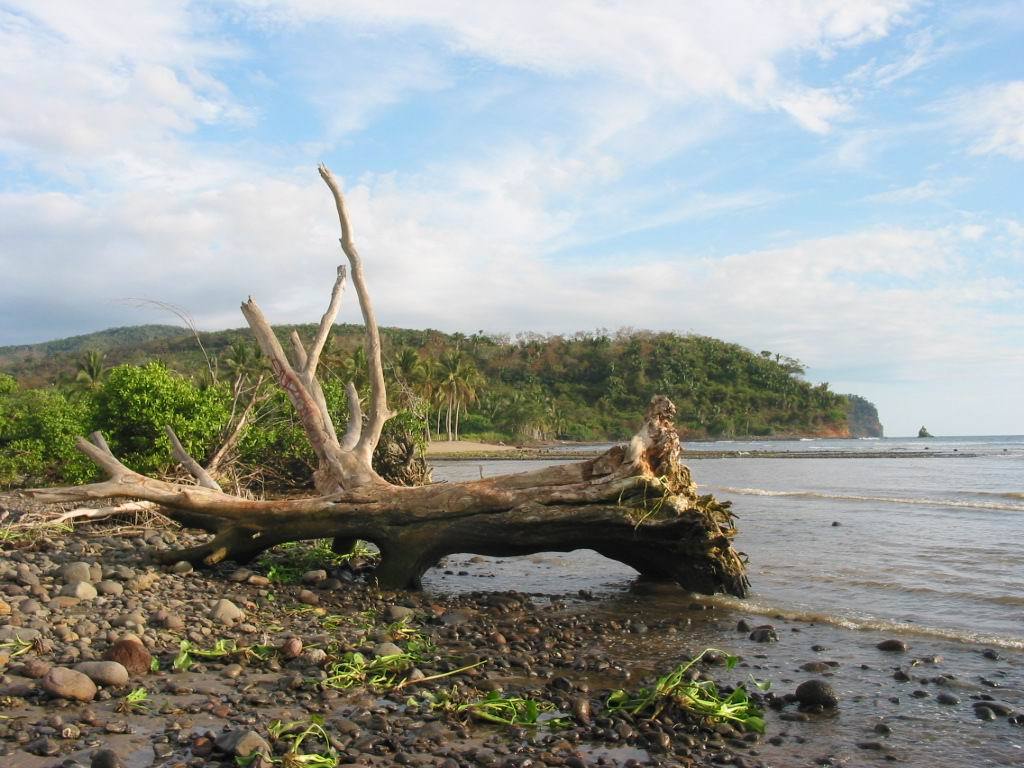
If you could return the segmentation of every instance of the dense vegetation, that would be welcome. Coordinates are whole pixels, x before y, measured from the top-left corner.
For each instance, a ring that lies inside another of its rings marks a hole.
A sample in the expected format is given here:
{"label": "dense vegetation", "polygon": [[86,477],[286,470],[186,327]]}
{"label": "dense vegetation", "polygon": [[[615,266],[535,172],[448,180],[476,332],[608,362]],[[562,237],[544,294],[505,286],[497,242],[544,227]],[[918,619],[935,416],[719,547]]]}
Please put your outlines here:
{"label": "dense vegetation", "polygon": [[[803,380],[799,361],[766,351],[756,354],[737,345],[702,336],[630,331],[582,333],[570,337],[525,335],[515,338],[382,328],[391,401],[403,411],[390,429],[392,437],[473,437],[511,441],[536,439],[613,440],[629,436],[652,393],[666,393],[679,407],[677,423],[688,437],[819,435],[845,436],[880,429],[873,406],[862,398],[832,393],[826,384],[813,385]],[[72,436],[100,429],[130,466],[146,473],[170,468],[163,424],[171,424],[193,455],[208,457],[251,401],[253,411],[236,447],[237,468],[288,482],[307,475],[312,456],[284,397],[271,386],[265,367],[246,329],[200,334],[201,346],[190,333],[170,326],[143,326],[36,345],[0,349],[0,392],[0,484],[87,479],[93,470],[72,448]],[[367,386],[361,327],[339,325],[321,367],[324,388],[332,410],[345,413],[344,381],[352,380],[361,391]],[[313,326],[279,328],[283,341],[293,329],[308,339]]]}

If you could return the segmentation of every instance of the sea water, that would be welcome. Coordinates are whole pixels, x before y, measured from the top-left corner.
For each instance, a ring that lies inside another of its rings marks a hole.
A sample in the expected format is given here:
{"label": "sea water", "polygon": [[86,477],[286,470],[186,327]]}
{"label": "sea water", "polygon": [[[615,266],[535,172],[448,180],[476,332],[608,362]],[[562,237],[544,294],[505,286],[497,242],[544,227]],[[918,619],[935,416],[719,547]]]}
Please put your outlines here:
{"label": "sea water", "polygon": [[[588,551],[534,554],[527,569],[515,558],[489,558],[459,561],[462,576],[436,569],[427,575],[427,588],[450,590],[511,589],[538,594],[570,594],[581,589],[598,597],[578,609],[626,617],[692,616],[691,641],[747,653],[762,651],[734,630],[737,619],[775,624],[781,642],[763,653],[765,672],[778,675],[780,692],[808,677],[798,666],[822,658],[810,646],[826,645],[828,660],[840,663],[832,681],[845,699],[834,722],[806,724],[810,743],[763,747],[784,765],[816,765],[836,754],[840,764],[857,765],[893,759],[912,765],[1024,765],[1024,733],[1004,720],[985,724],[973,718],[971,696],[990,695],[1024,712],[1024,437],[965,438],[730,442],[690,444],[697,451],[729,451],[728,458],[684,458],[701,490],[732,502],[740,533],[734,544],[748,556],[751,593],[745,601],[727,597],[700,598],[714,610],[693,612],[691,595],[662,591],[653,596],[635,593],[633,570]],[[462,461],[437,463],[434,479],[452,481],[529,470],[555,461]],[[898,685],[891,679],[896,666],[918,676],[911,659],[938,655],[944,661],[929,673],[954,675],[943,687],[962,699],[961,705],[946,708],[934,703],[939,689],[925,680]],[[675,661],[676,643],[654,637],[626,641],[621,652],[652,673]],[[887,656],[873,647],[880,639],[899,636],[912,646],[908,658]],[[870,727],[880,720],[892,725],[893,736],[879,740]],[[867,740],[884,742],[877,752],[857,747]],[[1001,656],[997,663],[982,655],[985,649]],[[914,699],[914,689],[928,694]]]}

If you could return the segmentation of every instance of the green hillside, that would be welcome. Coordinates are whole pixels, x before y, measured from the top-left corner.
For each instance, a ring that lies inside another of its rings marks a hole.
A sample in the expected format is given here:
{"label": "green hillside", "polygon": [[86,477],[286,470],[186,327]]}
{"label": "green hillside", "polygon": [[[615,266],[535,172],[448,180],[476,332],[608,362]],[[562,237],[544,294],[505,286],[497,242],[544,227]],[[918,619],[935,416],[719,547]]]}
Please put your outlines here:
{"label": "green hillside", "polygon": [[[430,417],[431,430],[512,440],[531,439],[611,440],[629,436],[652,393],[665,393],[678,405],[678,425],[687,437],[785,436],[876,436],[882,433],[874,407],[861,397],[836,394],[826,384],[814,385],[804,381],[802,364],[782,354],[765,351],[755,353],[740,346],[704,336],[636,331],[578,333],[572,336],[522,335],[512,338],[481,334],[446,334],[438,331],[383,328],[381,332],[394,400],[416,401]],[[89,351],[103,368],[158,360],[199,383],[229,378],[233,350],[252,342],[248,328],[200,333],[205,356],[190,331],[176,326],[150,325],[115,329],[33,345],[0,348],[0,370],[13,376],[23,388],[72,387]],[[322,364],[324,379],[360,383],[365,371],[361,325],[338,325]],[[310,339],[315,325],[278,327],[282,341],[294,330]]]}
{"label": "green hillside", "polygon": [[185,332],[181,327],[169,325],[141,325],[122,327],[35,344],[0,347],[0,370],[16,377],[25,386],[40,386],[55,382],[61,372],[73,374],[75,369],[74,361],[81,355],[92,350],[108,354],[110,360],[118,362],[129,362],[134,351],[144,349],[147,343],[158,340],[180,339]]}

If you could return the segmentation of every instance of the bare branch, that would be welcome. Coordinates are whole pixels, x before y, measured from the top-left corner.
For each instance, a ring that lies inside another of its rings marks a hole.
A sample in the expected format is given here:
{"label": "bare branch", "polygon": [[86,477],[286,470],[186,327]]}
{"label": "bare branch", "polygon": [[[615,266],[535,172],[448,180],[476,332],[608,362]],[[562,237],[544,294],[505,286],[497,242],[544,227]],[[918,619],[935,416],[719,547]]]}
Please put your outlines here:
{"label": "bare branch", "polygon": [[298,369],[297,374],[320,408],[324,422],[330,433],[333,442],[338,442],[337,434],[330,414],[322,387],[316,375],[316,364],[310,365],[306,349],[303,345],[297,331],[292,331],[291,338],[296,365]]}
{"label": "bare branch", "polygon": [[90,435],[91,442],[81,437],[76,439],[76,448],[85,454],[95,463],[103,469],[112,479],[116,479],[126,474],[133,473],[130,469],[121,463],[113,454],[106,441],[100,432],[96,431]]}
{"label": "bare branch", "polygon": [[295,371],[289,362],[277,338],[258,305],[251,298],[241,305],[242,312],[256,337],[261,349],[268,359],[275,378],[281,387],[285,390],[295,409],[321,465],[330,465],[334,460],[333,453],[339,449],[335,431],[325,406],[320,406],[323,396],[318,384],[311,386],[309,380]]}
{"label": "bare branch", "polygon": [[341,450],[350,451],[355,448],[359,441],[362,429],[362,413],[356,388],[352,382],[347,382],[346,387],[349,414],[346,432],[340,442]]}
{"label": "bare branch", "polygon": [[100,431],[95,431],[89,435],[92,443],[113,457],[113,453],[104,437]]}
{"label": "bare branch", "polygon": [[343,195],[337,180],[325,165],[321,164],[318,171],[334,197],[339,218],[341,233],[340,244],[351,266],[352,276],[364,322],[366,337],[365,345],[371,391],[371,397],[368,421],[353,452],[362,460],[369,463],[380,436],[384,424],[393,414],[388,407],[381,352],[380,336],[372,304],[365,281],[361,259],[354,245]]}
{"label": "bare branch", "polygon": [[259,389],[265,377],[261,374],[251,389],[252,395],[242,412],[235,421],[231,432],[218,449],[213,454],[208,462],[207,471],[213,473],[217,472],[221,464],[234,448],[240,439],[244,429],[257,405],[269,397],[269,392],[260,393]]}
{"label": "bare branch", "polygon": [[170,425],[165,425],[165,431],[171,443],[172,456],[194,477],[199,485],[211,489],[221,491],[221,487],[210,475],[186,450]]}
{"label": "bare branch", "polygon": [[123,300],[124,302],[133,303],[137,306],[151,305],[169,312],[179,318],[190,330],[205,359],[210,377],[211,383],[216,383],[217,377],[213,362],[203,344],[194,320],[190,313],[184,308],[169,302],[143,298],[130,297]]}
{"label": "bare branch", "polygon": [[54,525],[59,525],[73,521],[95,521],[128,514],[137,514],[143,512],[153,512],[159,507],[155,503],[147,501],[134,501],[114,506],[99,508],[83,507],[64,512],[50,522]]}
{"label": "bare branch", "polygon": [[292,347],[292,351],[293,363],[298,373],[304,373],[309,359],[305,348],[297,331],[293,330],[290,336]]}
{"label": "bare branch", "polygon": [[315,375],[321,354],[339,310],[346,279],[346,265],[339,265],[337,269],[337,277],[333,287],[329,305],[321,319],[317,333],[308,351],[308,360],[304,365],[305,372],[310,375]]}

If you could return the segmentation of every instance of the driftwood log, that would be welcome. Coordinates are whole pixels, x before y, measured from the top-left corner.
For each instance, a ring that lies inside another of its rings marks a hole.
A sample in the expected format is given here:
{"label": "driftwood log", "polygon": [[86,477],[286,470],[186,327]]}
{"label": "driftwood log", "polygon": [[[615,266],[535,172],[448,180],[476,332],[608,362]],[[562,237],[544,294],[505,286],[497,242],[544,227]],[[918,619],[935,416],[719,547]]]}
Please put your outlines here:
{"label": "driftwood log", "polygon": [[653,397],[641,428],[627,445],[615,447],[595,459],[476,481],[406,487],[389,484],[375,471],[371,460],[386,420],[393,415],[387,402],[379,332],[360,257],[354,245],[344,199],[335,177],[321,164],[319,172],[334,197],[341,227],[341,242],[363,316],[371,395],[365,417],[353,384],[347,385],[349,409],[345,433],[338,435],[316,374],[318,363],[338,311],[347,278],[346,266],[339,266],[329,304],[308,347],[293,333],[290,358],[252,297],[240,307],[279,383],[294,406],[319,463],[314,475],[317,497],[276,500],[246,499],[223,492],[215,479],[172,438],[174,456],[196,480],[196,485],[170,482],[138,474],[120,462],[98,432],[77,444],[109,477],[102,483],[27,491],[38,500],[58,503],[119,498],[155,502],[173,520],[214,534],[208,542],[195,548],[156,553],[161,562],[184,560],[201,567],[227,560],[246,562],[280,542],[331,537],[340,552],[359,539],[377,544],[382,554],[375,575],[382,588],[416,588],[423,573],[445,555],[459,553],[511,556],[544,551],[593,550],[635,568],[643,576],[674,580],[690,590],[708,593],[723,591],[742,597],[748,587],[743,562],[730,543],[736,532],[728,505],[698,494],[688,469],[680,462],[681,448],[673,420],[675,406],[664,396]]}

